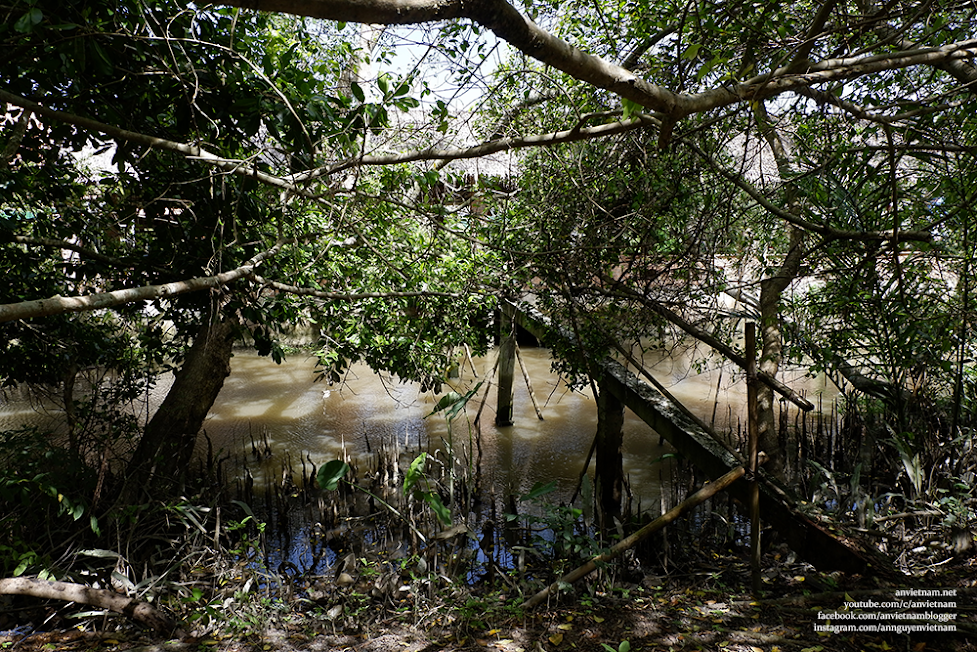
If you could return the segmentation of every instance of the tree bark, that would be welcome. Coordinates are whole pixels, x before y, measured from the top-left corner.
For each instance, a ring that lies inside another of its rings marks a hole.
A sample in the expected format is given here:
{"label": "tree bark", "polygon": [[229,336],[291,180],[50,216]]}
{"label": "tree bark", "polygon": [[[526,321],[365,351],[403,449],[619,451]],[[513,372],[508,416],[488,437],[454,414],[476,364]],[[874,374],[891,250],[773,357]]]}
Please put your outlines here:
{"label": "tree bark", "polygon": [[[186,469],[191,459],[199,432],[230,371],[230,360],[236,336],[236,320],[223,320],[204,324],[198,333],[180,370],[176,373],[172,387],[146,427],[129,465],[127,476],[130,492],[139,487],[161,487],[160,480],[174,481],[172,469]],[[167,468],[169,472],[157,474],[157,469]]]}
{"label": "tree bark", "polygon": [[[759,301],[761,349],[759,367],[760,374],[775,378],[783,361],[783,335],[780,311],[782,294],[797,276],[804,258],[804,232],[796,226],[790,226],[788,251],[775,274],[761,281]],[[762,384],[757,387],[756,400],[758,440],[760,448],[768,455],[767,472],[784,481],[785,466],[778,432],[773,393],[768,385]],[[763,103],[754,104],[754,113],[762,135],[772,150],[781,180],[785,185],[786,202],[789,209],[794,215],[801,215],[802,209],[792,187],[788,181],[792,168],[787,147],[769,116]]]}
{"label": "tree bark", "polygon": [[181,634],[177,623],[148,603],[105,589],[99,589],[80,584],[61,582],[55,582],[25,577],[0,579],[0,595],[23,595],[46,599],[60,600],[95,606],[123,614],[153,629],[164,636],[171,636]]}
{"label": "tree bark", "polygon": [[275,257],[286,241],[279,241],[271,248],[253,257],[242,266],[230,271],[208,277],[202,277],[181,281],[74,297],[63,297],[59,295],[46,299],[0,305],[0,323],[10,321],[42,317],[70,312],[83,312],[97,310],[139,301],[146,301],[186,293],[218,288],[253,274],[257,265],[266,258]]}
{"label": "tree bark", "polygon": [[[792,227],[790,248],[781,266],[774,276],[762,280],[760,284],[760,299],[761,353],[758,371],[772,378],[776,377],[782,363],[784,344],[780,313],[782,293],[796,277],[803,259],[803,233]],[[778,432],[773,390],[767,385],[759,382],[757,389],[757,424],[759,447],[770,457],[765,469],[777,478],[784,479],[785,466]]]}

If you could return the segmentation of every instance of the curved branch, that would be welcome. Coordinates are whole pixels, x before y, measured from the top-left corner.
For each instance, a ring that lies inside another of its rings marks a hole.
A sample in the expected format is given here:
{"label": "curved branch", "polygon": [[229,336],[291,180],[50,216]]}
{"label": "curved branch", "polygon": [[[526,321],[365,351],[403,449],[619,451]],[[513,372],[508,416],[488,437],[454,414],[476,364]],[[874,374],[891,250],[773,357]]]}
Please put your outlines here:
{"label": "curved branch", "polygon": [[402,25],[462,18],[467,18],[489,29],[516,49],[577,79],[609,91],[652,110],[667,114],[672,120],[749,100],[765,99],[799,88],[828,82],[851,79],[883,71],[922,65],[941,65],[977,56],[977,40],[968,40],[937,47],[861,57],[828,59],[818,62],[796,61],[742,83],[718,87],[695,94],[678,93],[646,81],[627,69],[580,50],[542,29],[504,0],[223,0],[222,4],[252,9],[287,13],[341,21]]}
{"label": "curved branch", "polygon": [[572,129],[544,134],[511,138],[498,138],[481,144],[466,148],[439,149],[434,147],[402,153],[386,155],[367,155],[294,175],[291,181],[299,183],[315,178],[331,175],[359,165],[387,165],[426,160],[454,160],[483,157],[499,152],[530,147],[540,147],[614,135],[651,125],[659,125],[660,121],[654,116],[644,114],[628,120],[621,120],[592,127]]}
{"label": "curved branch", "polygon": [[303,296],[310,296],[323,299],[352,301],[361,299],[376,298],[442,297],[449,298],[459,298],[465,295],[456,293],[424,291],[408,292],[364,292],[360,293],[348,292],[330,292],[295,286],[273,281],[253,273],[249,275],[254,281],[277,291]]}
{"label": "curved branch", "polygon": [[75,243],[62,240],[47,238],[39,238],[17,235],[13,235],[10,241],[18,244],[38,246],[50,248],[55,248],[72,251],[93,260],[109,265],[117,267],[128,267],[129,265],[120,259],[102,254],[98,252]]}
{"label": "curved branch", "polygon": [[798,89],[794,92],[800,95],[809,98],[822,105],[831,105],[860,119],[881,124],[895,124],[904,120],[928,114],[941,112],[953,108],[958,108],[963,105],[965,101],[960,101],[915,109],[892,115],[885,115],[873,112],[869,109],[839,97],[832,93],[817,90],[807,87]]}
{"label": "curved branch", "polygon": [[110,610],[124,615],[153,629],[157,632],[167,637],[180,633],[178,624],[150,604],[106,589],[99,589],[80,584],[64,582],[53,582],[29,577],[0,578],[0,595],[23,595],[46,599],[53,599],[90,605]]}
{"label": "curved branch", "polygon": [[740,176],[727,170],[705,152],[686,140],[684,143],[707,163],[721,176],[741,189],[767,211],[779,218],[805,231],[817,234],[828,240],[878,241],[895,242],[915,241],[924,242],[932,242],[933,234],[926,232],[888,231],[850,231],[814,223],[778,206],[765,197],[757,188]]}
{"label": "curved branch", "polygon": [[262,172],[247,161],[219,157],[197,146],[178,142],[130,131],[91,119],[50,108],[15,94],[0,89],[0,100],[28,109],[41,116],[101,133],[113,138],[158,149],[179,153],[191,158],[200,160],[227,172],[254,179],[262,183],[280,188],[302,196],[313,197],[312,193],[279,177]]}

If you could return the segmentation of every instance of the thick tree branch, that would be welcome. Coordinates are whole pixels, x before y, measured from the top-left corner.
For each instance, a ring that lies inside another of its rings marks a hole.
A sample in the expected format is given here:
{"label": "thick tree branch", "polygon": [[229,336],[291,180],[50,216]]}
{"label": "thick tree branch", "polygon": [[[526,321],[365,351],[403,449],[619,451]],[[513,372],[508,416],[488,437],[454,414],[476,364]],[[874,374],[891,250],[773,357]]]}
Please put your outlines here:
{"label": "thick tree branch", "polygon": [[23,595],[46,599],[60,600],[95,606],[122,614],[153,629],[164,636],[170,636],[181,633],[178,624],[150,604],[106,589],[99,589],[80,584],[64,582],[53,582],[29,577],[0,578],[0,595]]}
{"label": "thick tree branch", "polygon": [[768,98],[802,87],[850,79],[885,71],[920,65],[945,65],[977,56],[977,40],[968,40],[937,47],[861,57],[839,58],[804,64],[804,70],[797,74],[798,63],[792,63],[739,84],[718,87],[696,94],[677,93],[642,79],[629,70],[579,50],[539,27],[504,0],[225,0],[222,4],[266,11],[281,12],[334,20],[399,25],[463,18],[467,18],[489,29],[518,50],[573,77],[670,116],[672,120],[745,101]]}
{"label": "thick tree branch", "polygon": [[280,241],[272,248],[253,257],[243,265],[233,270],[212,276],[192,279],[164,284],[125,289],[76,297],[63,297],[59,295],[46,299],[27,301],[17,303],[0,305],[0,323],[17,320],[43,317],[71,312],[82,312],[102,309],[133,302],[149,300],[220,287],[248,276],[260,262],[277,254],[284,243]]}

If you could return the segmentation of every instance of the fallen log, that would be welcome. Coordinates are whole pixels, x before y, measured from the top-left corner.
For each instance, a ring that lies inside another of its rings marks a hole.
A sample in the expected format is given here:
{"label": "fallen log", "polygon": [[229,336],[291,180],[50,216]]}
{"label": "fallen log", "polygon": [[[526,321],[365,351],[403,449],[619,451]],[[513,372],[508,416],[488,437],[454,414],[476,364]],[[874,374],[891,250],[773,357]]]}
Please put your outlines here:
{"label": "fallen log", "polygon": [[124,615],[148,627],[165,636],[179,636],[181,632],[178,623],[164,614],[147,602],[128,597],[110,590],[95,588],[80,584],[25,577],[0,579],[0,595],[22,595],[46,599],[52,599],[89,605],[113,611]]}
{"label": "fallen log", "polygon": [[560,587],[574,582],[590,574],[601,564],[613,559],[651,534],[663,528],[683,514],[729,486],[745,474],[744,466],[738,466],[716,480],[705,485],[701,489],[678,505],[613,546],[606,552],[593,558],[581,566],[565,575],[521,604],[522,609],[532,609]]}

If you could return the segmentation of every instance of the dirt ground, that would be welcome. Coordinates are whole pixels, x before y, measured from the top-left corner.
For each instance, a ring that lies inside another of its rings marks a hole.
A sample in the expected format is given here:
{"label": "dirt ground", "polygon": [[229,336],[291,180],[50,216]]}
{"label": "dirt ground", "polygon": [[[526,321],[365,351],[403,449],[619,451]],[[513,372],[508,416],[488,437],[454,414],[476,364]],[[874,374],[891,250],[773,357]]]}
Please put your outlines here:
{"label": "dirt ground", "polygon": [[[264,626],[232,634],[207,634],[166,641],[115,618],[95,632],[73,629],[39,632],[23,629],[0,633],[0,651],[45,652],[56,650],[97,650],[107,652],[299,652],[409,652],[460,651],[523,652],[662,650],[704,650],[728,652],[863,652],[872,650],[941,651],[977,651],[977,558],[957,562],[936,575],[897,586],[868,577],[802,575],[803,568],[782,566],[765,571],[763,599],[753,600],[740,581],[749,578],[742,563],[730,570],[728,560],[716,560],[725,570],[706,569],[678,578],[648,577],[605,594],[580,589],[526,614],[501,606],[512,601],[504,593],[462,604],[440,603],[440,618],[415,612],[370,613],[366,625],[346,620],[340,628],[319,609],[299,609],[269,619]],[[891,631],[912,626],[918,631]],[[847,627],[858,631],[837,631]]]}

